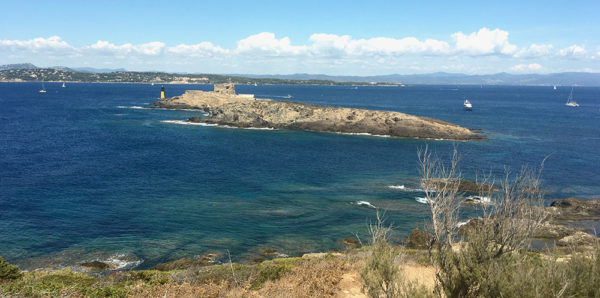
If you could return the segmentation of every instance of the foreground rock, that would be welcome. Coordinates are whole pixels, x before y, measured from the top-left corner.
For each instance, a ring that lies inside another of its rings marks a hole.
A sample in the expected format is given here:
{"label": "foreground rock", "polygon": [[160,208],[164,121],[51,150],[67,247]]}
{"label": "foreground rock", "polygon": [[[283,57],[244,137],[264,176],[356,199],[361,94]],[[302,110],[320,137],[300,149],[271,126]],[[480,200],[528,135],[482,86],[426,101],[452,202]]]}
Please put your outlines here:
{"label": "foreground rock", "polygon": [[600,220],[600,199],[586,199],[572,198],[573,197],[565,199],[553,201],[547,209],[555,220],[577,221],[580,220]]}
{"label": "foreground rock", "polygon": [[201,267],[208,266],[214,264],[221,255],[217,253],[208,253],[195,258],[185,258],[179,259],[172,261],[166,263],[158,264],[151,269],[162,271],[181,270],[190,268],[195,267]]}
{"label": "foreground rock", "polygon": [[275,101],[267,99],[256,99],[251,95],[236,95],[233,87],[225,89],[221,86],[217,85],[214,92],[192,91],[188,90],[183,95],[170,98],[153,103],[154,106],[170,109],[199,109],[209,113],[206,118],[194,117],[187,120],[191,122],[222,125],[244,128],[269,128],[357,134],[365,134],[409,138],[443,139],[460,140],[476,140],[485,138],[470,130],[450,123],[434,119],[415,116],[398,112],[382,111],[324,106],[284,101]]}
{"label": "foreground rock", "polygon": [[[423,180],[421,185],[425,188],[434,190],[446,188],[451,189],[456,188],[458,192],[471,193],[481,193],[485,194],[499,191],[489,184],[462,179],[457,179],[448,181],[443,179],[430,179],[428,180]],[[477,203],[474,199],[472,203]]]}
{"label": "foreground rock", "polygon": [[79,264],[78,265],[92,272],[100,272],[108,270],[113,270],[117,268],[116,264],[99,261],[95,260],[97,261],[84,262]]}

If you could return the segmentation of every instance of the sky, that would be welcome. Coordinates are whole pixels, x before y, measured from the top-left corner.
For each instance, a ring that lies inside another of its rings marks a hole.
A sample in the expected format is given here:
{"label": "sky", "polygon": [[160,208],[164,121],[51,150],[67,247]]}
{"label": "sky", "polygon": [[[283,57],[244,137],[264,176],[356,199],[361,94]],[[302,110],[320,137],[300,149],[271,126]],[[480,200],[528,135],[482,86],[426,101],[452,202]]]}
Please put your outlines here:
{"label": "sky", "polygon": [[160,71],[190,73],[245,74],[287,74],[300,73],[342,75],[372,75],[444,72],[473,74],[510,73],[549,73],[573,71],[600,72],[600,0],[575,1],[398,1],[311,1],[227,1],[140,1],[134,0],[122,1],[26,1],[0,0],[0,64],[31,63],[41,67],[57,66],[107,68],[123,68],[134,71]]}

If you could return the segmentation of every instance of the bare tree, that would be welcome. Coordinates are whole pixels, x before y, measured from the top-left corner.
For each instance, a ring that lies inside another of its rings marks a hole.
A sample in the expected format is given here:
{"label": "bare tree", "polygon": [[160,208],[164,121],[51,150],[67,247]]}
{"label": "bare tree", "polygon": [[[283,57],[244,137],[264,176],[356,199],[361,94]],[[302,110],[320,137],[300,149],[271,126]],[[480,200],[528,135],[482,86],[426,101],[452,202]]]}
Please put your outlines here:
{"label": "bare tree", "polygon": [[426,147],[418,151],[422,182],[426,196],[431,218],[430,230],[433,236],[428,246],[429,255],[436,272],[436,291],[440,297],[444,295],[448,297],[481,296],[495,295],[497,290],[490,280],[490,274],[508,262],[507,253],[526,248],[533,233],[545,221],[545,213],[543,209],[543,193],[540,188],[540,177],[541,169],[537,172],[524,166],[514,178],[507,169],[507,171],[498,191],[493,187],[494,183],[488,183],[489,176],[484,179],[486,183],[479,183],[479,195],[488,200],[482,200],[478,206],[481,217],[469,223],[465,234],[466,238],[460,239],[458,233],[459,212],[464,198],[458,190],[461,183],[461,174],[458,168],[459,158],[457,148],[453,148],[452,156],[449,162],[445,164]]}
{"label": "bare tree", "polygon": [[428,246],[429,255],[435,270],[436,278],[436,291],[440,296],[444,289],[449,287],[445,271],[451,261],[452,253],[443,253],[452,250],[453,243],[456,233],[460,204],[460,199],[458,195],[458,191],[459,183],[455,183],[460,177],[460,173],[458,169],[459,158],[457,148],[454,147],[451,159],[449,165],[445,165],[440,158],[432,154],[427,146],[423,149],[418,149],[418,156],[422,178],[421,183],[425,193],[431,217],[431,221],[430,230],[433,236]]}

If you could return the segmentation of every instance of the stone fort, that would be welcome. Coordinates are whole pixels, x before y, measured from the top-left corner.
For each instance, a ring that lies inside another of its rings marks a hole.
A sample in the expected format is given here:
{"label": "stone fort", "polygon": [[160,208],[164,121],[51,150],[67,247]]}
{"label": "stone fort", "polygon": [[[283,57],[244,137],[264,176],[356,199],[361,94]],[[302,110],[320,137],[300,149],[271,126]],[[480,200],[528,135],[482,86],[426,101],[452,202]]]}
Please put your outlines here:
{"label": "stone fort", "polygon": [[225,95],[236,95],[235,90],[235,85],[232,83],[225,83],[223,84],[214,84],[214,92],[217,93]]}

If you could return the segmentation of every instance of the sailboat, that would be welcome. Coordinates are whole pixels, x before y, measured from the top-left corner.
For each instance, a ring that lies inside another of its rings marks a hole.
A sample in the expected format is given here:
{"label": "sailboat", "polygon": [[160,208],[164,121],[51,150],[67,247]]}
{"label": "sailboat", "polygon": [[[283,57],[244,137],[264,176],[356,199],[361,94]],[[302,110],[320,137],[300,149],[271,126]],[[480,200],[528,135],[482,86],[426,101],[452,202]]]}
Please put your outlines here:
{"label": "sailboat", "polygon": [[465,99],[463,106],[464,106],[464,109],[469,111],[472,110],[472,105],[468,99]]}
{"label": "sailboat", "polygon": [[38,93],[45,93],[48,91],[45,90],[45,86],[43,82],[42,83],[42,89],[38,91],[40,92]]}
{"label": "sailboat", "polygon": [[553,90],[556,90],[557,89],[556,85],[553,85]]}
{"label": "sailboat", "polygon": [[573,107],[579,107],[579,103],[578,105],[574,100],[573,102],[573,86],[572,89],[568,98],[567,102],[565,104],[566,106]]}
{"label": "sailboat", "polygon": [[65,82],[63,82],[61,87],[64,88],[66,87]]}

